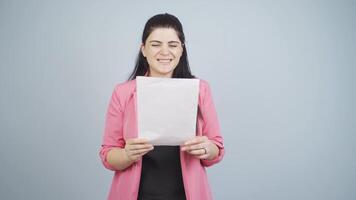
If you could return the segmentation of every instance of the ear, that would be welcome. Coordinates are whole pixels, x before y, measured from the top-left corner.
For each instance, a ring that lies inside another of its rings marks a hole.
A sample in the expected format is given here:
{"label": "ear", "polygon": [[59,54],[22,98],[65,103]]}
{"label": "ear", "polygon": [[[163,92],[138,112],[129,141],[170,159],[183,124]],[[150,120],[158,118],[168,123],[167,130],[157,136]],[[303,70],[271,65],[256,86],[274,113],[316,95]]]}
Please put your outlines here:
{"label": "ear", "polygon": [[146,57],[145,52],[145,47],[143,43],[142,43],[140,48],[141,52],[142,53],[144,57]]}
{"label": "ear", "polygon": [[180,53],[180,57],[183,55],[184,49],[182,46]]}

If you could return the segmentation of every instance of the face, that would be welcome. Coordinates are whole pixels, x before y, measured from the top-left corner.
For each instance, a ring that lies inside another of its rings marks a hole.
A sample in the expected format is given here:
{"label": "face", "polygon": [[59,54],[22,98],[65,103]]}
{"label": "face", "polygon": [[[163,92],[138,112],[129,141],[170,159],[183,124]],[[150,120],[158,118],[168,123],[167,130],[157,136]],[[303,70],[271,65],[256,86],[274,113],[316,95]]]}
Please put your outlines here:
{"label": "face", "polygon": [[178,36],[175,30],[171,28],[157,28],[153,30],[146,40],[145,44],[142,44],[141,50],[144,57],[146,58],[149,65],[149,72],[150,70],[149,76],[156,77],[172,77],[173,72],[178,64],[183,52],[182,44],[178,37]]}

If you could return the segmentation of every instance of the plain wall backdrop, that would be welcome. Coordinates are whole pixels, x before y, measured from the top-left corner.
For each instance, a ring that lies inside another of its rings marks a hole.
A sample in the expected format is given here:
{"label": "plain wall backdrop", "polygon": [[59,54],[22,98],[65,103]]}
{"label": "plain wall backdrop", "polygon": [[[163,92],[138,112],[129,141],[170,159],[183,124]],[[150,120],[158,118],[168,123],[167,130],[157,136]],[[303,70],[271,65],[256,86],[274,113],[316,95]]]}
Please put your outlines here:
{"label": "plain wall backdrop", "polygon": [[104,1],[82,0],[66,1],[0,0],[0,83],[0,199],[9,200],[27,199],[32,200],[89,200],[106,199],[113,173],[102,166],[98,154],[102,139],[106,109],[115,85],[126,80],[134,65],[144,24],[153,15],[166,12],[176,15],[182,22],[187,40],[188,56],[193,74],[210,82],[226,146],[226,156],[222,162],[208,169],[210,184],[216,200],[356,200],[356,92],[356,1],[135,1]]}

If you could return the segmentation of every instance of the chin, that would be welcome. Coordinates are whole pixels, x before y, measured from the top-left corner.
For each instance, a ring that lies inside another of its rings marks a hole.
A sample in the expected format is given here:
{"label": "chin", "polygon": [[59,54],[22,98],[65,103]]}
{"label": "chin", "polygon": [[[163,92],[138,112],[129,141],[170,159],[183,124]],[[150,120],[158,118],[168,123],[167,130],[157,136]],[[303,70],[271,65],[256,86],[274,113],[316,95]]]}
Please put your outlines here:
{"label": "chin", "polygon": [[173,73],[173,72],[175,68],[170,66],[168,67],[159,67],[159,69],[157,71],[160,73],[164,74]]}
{"label": "chin", "polygon": [[173,74],[173,70],[171,71],[159,71],[160,74],[166,76],[170,74]]}
{"label": "chin", "polygon": [[176,67],[174,66],[168,65],[170,66],[163,66],[158,63],[155,63],[154,67],[150,68],[154,71],[155,71],[155,74],[160,74],[162,76],[166,76],[170,74],[173,74],[173,72]]}

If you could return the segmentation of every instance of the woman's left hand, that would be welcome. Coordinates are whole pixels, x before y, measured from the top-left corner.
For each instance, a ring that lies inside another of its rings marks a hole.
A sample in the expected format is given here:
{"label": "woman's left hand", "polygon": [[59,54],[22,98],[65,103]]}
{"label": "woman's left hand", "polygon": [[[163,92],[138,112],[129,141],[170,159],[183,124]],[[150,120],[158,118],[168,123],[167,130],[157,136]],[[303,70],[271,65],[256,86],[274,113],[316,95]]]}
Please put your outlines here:
{"label": "woman's left hand", "polygon": [[181,147],[181,151],[184,151],[200,159],[205,159],[210,160],[215,158],[218,156],[219,150],[217,146],[210,140],[205,136],[196,136],[196,137],[192,139],[185,142]]}

